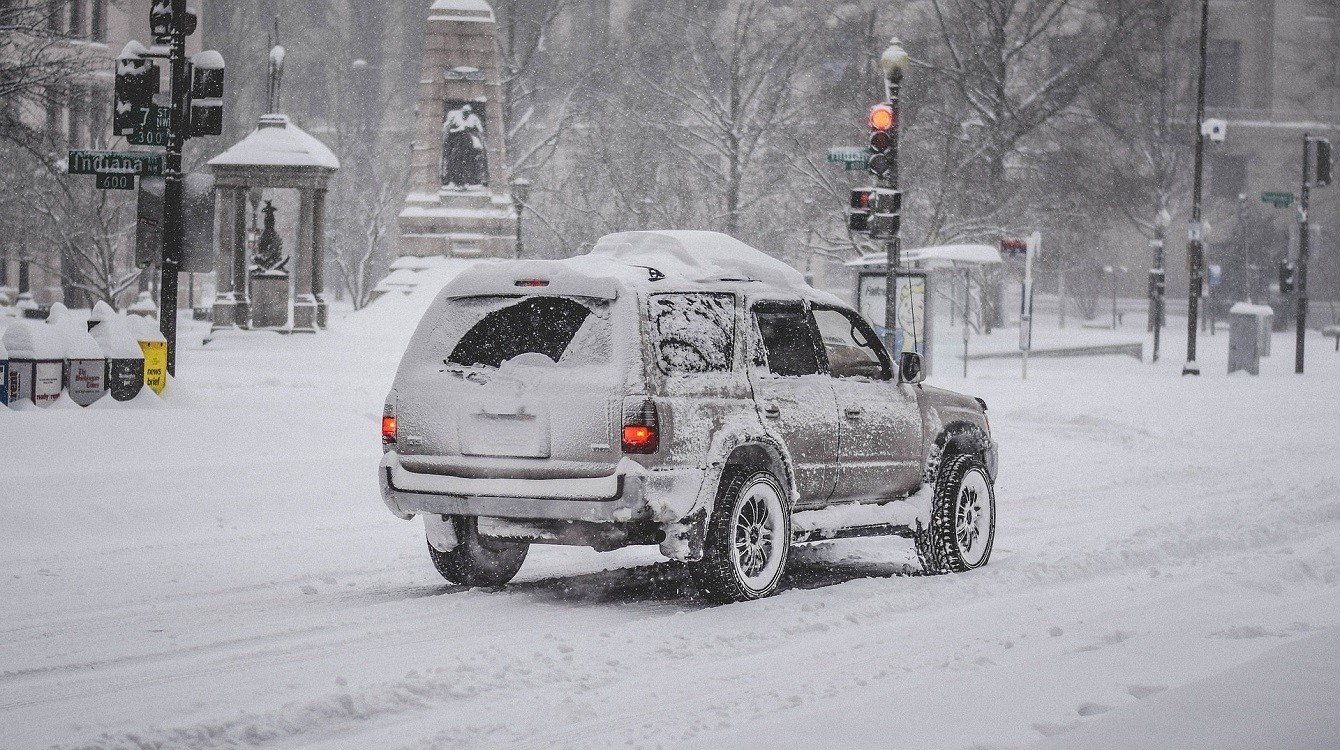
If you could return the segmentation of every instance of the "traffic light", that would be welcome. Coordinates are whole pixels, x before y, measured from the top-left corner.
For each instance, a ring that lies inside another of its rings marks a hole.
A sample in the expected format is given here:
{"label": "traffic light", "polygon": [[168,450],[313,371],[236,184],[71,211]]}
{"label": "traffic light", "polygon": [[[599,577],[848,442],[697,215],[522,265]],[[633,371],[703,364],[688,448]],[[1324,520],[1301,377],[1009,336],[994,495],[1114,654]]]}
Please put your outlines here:
{"label": "traffic light", "polygon": [[897,125],[897,114],[895,109],[887,104],[880,104],[871,108],[868,121],[871,132],[869,143],[871,152],[869,163],[869,171],[876,176],[882,178],[886,177],[894,168],[894,156],[893,152]]}
{"label": "traffic light", "polygon": [[870,201],[871,214],[870,223],[870,235],[872,239],[890,239],[896,237],[900,228],[901,192],[896,190],[885,188],[875,189]]}
{"label": "traffic light", "polygon": [[1329,140],[1321,139],[1316,143],[1317,155],[1316,175],[1317,173],[1316,185],[1320,187],[1328,186],[1332,184],[1332,166],[1331,145]]}
{"label": "traffic light", "polygon": [[1294,264],[1287,259],[1280,259],[1278,268],[1279,291],[1281,295],[1287,295],[1292,294],[1294,290],[1295,268]]}
{"label": "traffic light", "polygon": [[1164,296],[1166,289],[1166,278],[1163,269],[1155,268],[1149,269],[1149,294],[1153,296]]}
{"label": "traffic light", "polygon": [[171,0],[155,0],[150,10],[150,29],[156,45],[168,45],[172,43],[174,33],[179,31],[185,36],[192,36],[198,27],[198,15],[194,8],[188,8],[183,18],[177,23],[171,8]]}
{"label": "traffic light", "polygon": [[871,214],[871,202],[873,190],[869,188],[851,189],[847,223],[849,231],[856,232],[865,232],[869,230],[869,222]]}
{"label": "traffic light", "polygon": [[221,54],[213,50],[208,50],[192,56],[189,126],[190,137],[217,135],[222,134],[223,122],[223,103],[225,63]]}
{"label": "traffic light", "polygon": [[149,52],[139,43],[131,41],[127,44],[116,60],[114,94],[113,131],[115,135],[130,135],[145,115],[145,111],[151,108],[153,96],[158,93],[160,77],[157,65],[150,59],[143,56]]}

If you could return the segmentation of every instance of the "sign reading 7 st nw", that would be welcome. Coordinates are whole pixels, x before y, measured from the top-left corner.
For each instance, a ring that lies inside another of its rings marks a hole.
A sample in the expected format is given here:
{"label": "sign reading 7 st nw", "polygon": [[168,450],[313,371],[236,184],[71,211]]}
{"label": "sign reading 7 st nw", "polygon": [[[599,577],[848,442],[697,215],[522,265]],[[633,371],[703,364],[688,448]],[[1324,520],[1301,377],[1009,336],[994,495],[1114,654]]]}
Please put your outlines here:
{"label": "sign reading 7 st nw", "polygon": [[68,158],[68,173],[73,174],[130,173],[142,176],[161,176],[163,172],[163,156],[157,153],[137,152],[124,152],[81,150],[70,150]]}

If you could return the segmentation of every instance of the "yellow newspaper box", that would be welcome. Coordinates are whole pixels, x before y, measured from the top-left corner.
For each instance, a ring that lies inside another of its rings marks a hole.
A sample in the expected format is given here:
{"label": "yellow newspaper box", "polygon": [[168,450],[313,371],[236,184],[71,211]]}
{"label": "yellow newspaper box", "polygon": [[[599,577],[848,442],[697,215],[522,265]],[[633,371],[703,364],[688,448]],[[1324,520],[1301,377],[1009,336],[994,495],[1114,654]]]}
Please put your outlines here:
{"label": "yellow newspaper box", "polygon": [[155,393],[161,395],[167,384],[167,349],[166,340],[159,330],[155,320],[136,316],[127,316],[126,320],[131,325],[132,331],[144,355],[144,384],[149,386]]}
{"label": "yellow newspaper box", "polygon": [[161,395],[166,386],[167,378],[167,356],[166,341],[139,340],[139,345],[144,354],[144,383],[150,387],[155,393]]}

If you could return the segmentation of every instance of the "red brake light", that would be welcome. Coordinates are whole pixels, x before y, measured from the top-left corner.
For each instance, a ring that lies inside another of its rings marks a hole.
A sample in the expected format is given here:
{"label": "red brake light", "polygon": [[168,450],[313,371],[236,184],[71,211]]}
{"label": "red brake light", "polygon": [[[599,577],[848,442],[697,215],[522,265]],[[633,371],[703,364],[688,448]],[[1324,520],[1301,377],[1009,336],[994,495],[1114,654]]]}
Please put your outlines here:
{"label": "red brake light", "polygon": [[515,280],[514,285],[518,287],[544,287],[549,285],[549,281],[544,279],[526,279],[522,280]]}
{"label": "red brake light", "polygon": [[397,421],[395,416],[383,416],[381,426],[382,441],[384,445],[395,444],[397,437]]}
{"label": "red brake light", "polygon": [[628,454],[652,454],[658,449],[659,441],[658,416],[654,402],[648,399],[638,405],[626,410],[621,435],[622,451]]}

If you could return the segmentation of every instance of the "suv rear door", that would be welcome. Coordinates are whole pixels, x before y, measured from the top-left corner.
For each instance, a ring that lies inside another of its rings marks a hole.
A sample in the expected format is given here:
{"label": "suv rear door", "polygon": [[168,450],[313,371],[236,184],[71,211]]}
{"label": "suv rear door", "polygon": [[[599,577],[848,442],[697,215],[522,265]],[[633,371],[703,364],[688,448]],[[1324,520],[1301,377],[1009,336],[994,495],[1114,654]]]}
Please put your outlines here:
{"label": "suv rear door", "polygon": [[758,300],[751,305],[754,333],[749,368],[756,403],[763,422],[780,434],[789,452],[801,498],[799,507],[816,507],[826,503],[833,489],[838,451],[838,415],[832,379],[823,372],[822,344],[808,312],[801,301]]}
{"label": "suv rear door", "polygon": [[900,496],[915,490],[920,481],[922,434],[922,419],[913,386],[896,382],[890,359],[867,322],[851,310],[815,304],[812,313],[821,336],[837,403],[840,429],[838,471],[833,500],[865,500]]}

